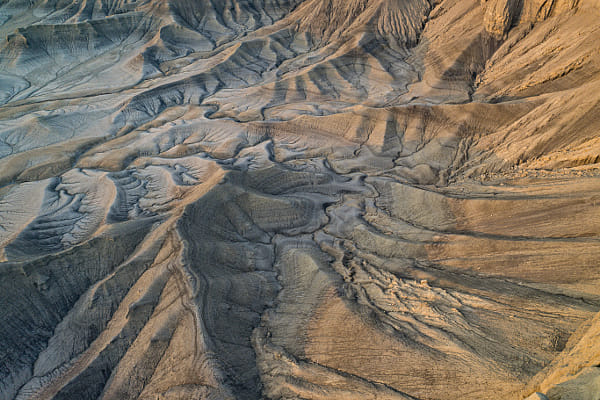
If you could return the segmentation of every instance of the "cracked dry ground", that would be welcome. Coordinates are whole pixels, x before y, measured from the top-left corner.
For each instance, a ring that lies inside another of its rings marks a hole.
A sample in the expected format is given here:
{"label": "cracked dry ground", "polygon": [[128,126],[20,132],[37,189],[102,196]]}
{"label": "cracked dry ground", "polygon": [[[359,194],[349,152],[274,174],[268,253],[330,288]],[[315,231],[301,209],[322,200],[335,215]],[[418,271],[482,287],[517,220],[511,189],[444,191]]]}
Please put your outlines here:
{"label": "cracked dry ground", "polygon": [[592,0],[221,0],[78,0],[5,0],[0,7],[0,399],[511,399],[534,398],[596,400],[600,389],[600,267],[600,2]]}

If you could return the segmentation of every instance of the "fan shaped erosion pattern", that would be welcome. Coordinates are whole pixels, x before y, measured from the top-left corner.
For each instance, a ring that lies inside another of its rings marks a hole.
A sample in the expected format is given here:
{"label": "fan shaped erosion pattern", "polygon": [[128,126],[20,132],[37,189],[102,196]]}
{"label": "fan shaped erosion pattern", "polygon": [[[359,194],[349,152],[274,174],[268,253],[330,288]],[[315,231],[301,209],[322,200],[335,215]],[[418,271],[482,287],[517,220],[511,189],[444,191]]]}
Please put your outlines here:
{"label": "fan shaped erosion pattern", "polygon": [[596,399],[600,386],[600,211],[600,2],[593,0],[8,0],[0,2],[0,399],[154,399]]}

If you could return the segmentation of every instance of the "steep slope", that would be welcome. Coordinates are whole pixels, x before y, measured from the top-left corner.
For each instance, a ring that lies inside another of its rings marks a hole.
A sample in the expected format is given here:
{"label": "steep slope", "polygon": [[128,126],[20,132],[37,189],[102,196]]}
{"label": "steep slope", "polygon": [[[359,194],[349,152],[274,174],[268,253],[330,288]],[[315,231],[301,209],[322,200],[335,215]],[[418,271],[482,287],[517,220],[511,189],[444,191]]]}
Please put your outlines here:
{"label": "steep slope", "polygon": [[105,1],[8,0],[0,8],[0,309],[0,399],[521,399],[530,395],[553,399],[590,398],[597,391],[600,229],[600,48],[600,2],[592,0],[350,0]]}

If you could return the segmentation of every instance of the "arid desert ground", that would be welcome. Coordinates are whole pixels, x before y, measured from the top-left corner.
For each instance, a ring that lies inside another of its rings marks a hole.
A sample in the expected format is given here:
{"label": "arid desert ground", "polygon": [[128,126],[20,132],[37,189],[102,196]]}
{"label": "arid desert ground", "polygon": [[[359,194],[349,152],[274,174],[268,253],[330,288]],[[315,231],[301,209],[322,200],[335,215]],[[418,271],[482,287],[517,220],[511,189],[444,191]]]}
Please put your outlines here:
{"label": "arid desert ground", "polygon": [[600,400],[600,0],[0,0],[0,400],[218,400],[222,399],[423,400]]}

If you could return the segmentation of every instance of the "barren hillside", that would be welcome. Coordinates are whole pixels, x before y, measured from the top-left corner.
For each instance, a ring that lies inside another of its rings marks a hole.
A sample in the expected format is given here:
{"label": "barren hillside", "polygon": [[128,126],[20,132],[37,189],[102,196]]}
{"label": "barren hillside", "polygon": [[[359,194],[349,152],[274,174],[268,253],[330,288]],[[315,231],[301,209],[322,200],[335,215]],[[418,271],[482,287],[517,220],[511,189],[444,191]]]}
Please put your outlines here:
{"label": "barren hillside", "polygon": [[400,399],[443,400],[507,399],[598,400],[600,387],[600,0],[1,0],[0,5],[0,399],[163,400],[190,399]]}

